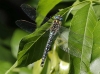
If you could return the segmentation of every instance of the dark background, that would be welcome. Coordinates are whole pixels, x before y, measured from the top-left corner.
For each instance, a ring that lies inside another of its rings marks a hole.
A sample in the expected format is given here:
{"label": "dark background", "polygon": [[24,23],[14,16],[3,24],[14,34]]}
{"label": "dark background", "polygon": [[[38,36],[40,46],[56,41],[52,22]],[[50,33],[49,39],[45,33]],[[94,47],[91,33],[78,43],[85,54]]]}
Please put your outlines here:
{"label": "dark background", "polygon": [[14,25],[16,20],[20,19],[24,19],[29,20],[29,19],[26,15],[21,9],[20,6],[21,4],[31,2],[31,0],[5,0],[3,1],[4,0],[0,1],[0,22],[3,24],[7,24],[11,27],[12,27],[16,26]]}
{"label": "dark background", "polygon": [[[5,74],[5,73],[9,68],[10,70],[10,68],[15,62],[16,61],[18,48],[19,42],[21,40],[22,36],[26,35],[22,33],[25,33],[19,30],[18,29],[17,31],[18,27],[15,23],[16,20],[24,19],[25,20],[31,21],[33,20],[29,20],[31,19],[24,13],[20,7],[20,5],[24,3],[29,3],[30,5],[33,0],[0,0],[0,74]],[[37,0],[33,2],[35,2],[36,3],[32,5],[34,6],[37,4],[38,0]],[[13,74],[15,74],[14,72]]]}

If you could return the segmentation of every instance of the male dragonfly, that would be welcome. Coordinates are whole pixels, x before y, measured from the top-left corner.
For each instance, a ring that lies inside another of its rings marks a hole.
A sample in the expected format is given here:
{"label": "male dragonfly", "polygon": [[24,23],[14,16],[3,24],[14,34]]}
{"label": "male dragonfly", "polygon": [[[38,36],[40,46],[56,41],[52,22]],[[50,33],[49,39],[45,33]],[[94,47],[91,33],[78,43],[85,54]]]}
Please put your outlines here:
{"label": "male dragonfly", "polygon": [[[62,17],[60,15],[56,15],[56,17],[55,15],[51,24],[52,26],[50,28],[50,32],[48,40],[46,45],[44,51],[42,58],[41,66],[43,67],[47,54],[51,46],[52,42],[52,41],[54,37],[57,33],[61,27],[62,21]],[[23,29],[23,30],[27,31],[31,33],[35,30],[36,26],[35,24],[24,20],[18,20],[17,22],[16,20],[16,25]],[[36,13],[35,9],[30,6],[26,4],[22,4],[21,7],[24,12],[33,20],[37,19],[36,18]],[[76,48],[74,48],[72,47],[73,50],[71,50],[63,46],[63,48],[62,49],[71,54],[77,57],[80,57],[81,53],[76,46]],[[45,19],[44,20],[42,24],[46,21],[45,20],[47,21],[49,19],[47,18]],[[76,42],[76,43],[81,44],[83,44],[81,42],[77,41]],[[73,32],[72,31],[73,35],[79,35],[75,33]],[[79,36],[81,36],[80,34]]]}

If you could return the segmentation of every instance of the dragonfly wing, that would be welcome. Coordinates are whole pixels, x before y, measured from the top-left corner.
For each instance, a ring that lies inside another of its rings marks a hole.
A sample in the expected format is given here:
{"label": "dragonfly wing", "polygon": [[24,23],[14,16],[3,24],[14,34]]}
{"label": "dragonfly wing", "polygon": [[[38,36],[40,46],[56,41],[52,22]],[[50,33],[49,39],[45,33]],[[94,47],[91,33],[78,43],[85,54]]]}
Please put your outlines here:
{"label": "dragonfly wing", "polygon": [[[62,33],[59,35],[59,38],[58,38],[58,43],[60,43],[58,44],[61,49],[64,50],[65,52],[68,52],[69,54],[73,55],[73,56],[80,57],[81,56],[81,52],[76,45],[75,47],[71,46],[71,43],[67,41],[70,40],[68,38],[69,37],[69,29],[66,28],[64,27],[61,27],[62,29],[60,29],[61,31],[59,33]],[[78,42],[78,44],[81,44]],[[69,48],[69,45],[70,45],[70,48]],[[60,44],[60,45],[59,44]]]}
{"label": "dragonfly wing", "polygon": [[[60,36],[60,42],[59,40],[60,43],[64,41],[67,43],[64,43],[58,47],[62,47],[60,48],[67,52],[71,54],[72,55],[76,56],[77,57],[81,57],[82,49],[83,47],[90,48],[91,48],[91,47],[85,44],[83,44],[83,36],[85,35],[79,34],[68,29],[64,27],[61,27],[60,31],[61,30],[60,34],[61,33],[59,36]],[[90,40],[93,38],[86,36],[86,39]],[[62,41],[61,42],[61,40],[62,40]],[[87,41],[87,43],[88,43],[88,42]]]}
{"label": "dragonfly wing", "polygon": [[25,20],[18,20],[15,22],[17,26],[26,31],[30,33],[31,33],[36,29],[36,25],[33,23],[29,22]]}
{"label": "dragonfly wing", "polygon": [[31,20],[35,20],[36,18],[36,10],[29,5],[27,4],[22,4],[21,7],[23,11],[24,11],[27,16],[28,14],[28,18],[29,16]]}
{"label": "dragonfly wing", "polygon": [[[35,21],[36,17],[36,11],[34,7],[33,9],[30,5],[26,4],[22,4],[21,7],[23,11],[24,11],[26,15],[29,15],[27,16],[31,18],[30,19]],[[45,17],[45,18],[44,17],[45,16],[40,15],[38,16],[43,17],[45,19],[43,20],[42,24],[43,24],[49,20],[49,18]]]}

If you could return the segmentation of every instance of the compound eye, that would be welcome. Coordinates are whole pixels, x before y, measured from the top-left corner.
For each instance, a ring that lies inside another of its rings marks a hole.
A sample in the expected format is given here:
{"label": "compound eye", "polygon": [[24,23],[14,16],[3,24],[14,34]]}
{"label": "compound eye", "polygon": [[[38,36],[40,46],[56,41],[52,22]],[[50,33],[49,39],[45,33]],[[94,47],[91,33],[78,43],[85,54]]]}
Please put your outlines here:
{"label": "compound eye", "polygon": [[62,19],[63,18],[58,19],[61,21]]}

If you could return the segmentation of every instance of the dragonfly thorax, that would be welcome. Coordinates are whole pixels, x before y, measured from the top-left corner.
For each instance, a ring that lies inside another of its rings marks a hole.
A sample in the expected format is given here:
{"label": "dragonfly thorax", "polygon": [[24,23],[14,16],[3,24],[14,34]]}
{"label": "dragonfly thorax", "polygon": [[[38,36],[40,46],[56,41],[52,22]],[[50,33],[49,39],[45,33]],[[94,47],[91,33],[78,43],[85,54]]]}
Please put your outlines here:
{"label": "dragonfly thorax", "polygon": [[61,26],[61,24],[62,22],[58,20],[54,20],[52,23],[52,25],[50,29],[50,33],[51,32],[55,35],[59,30]]}

